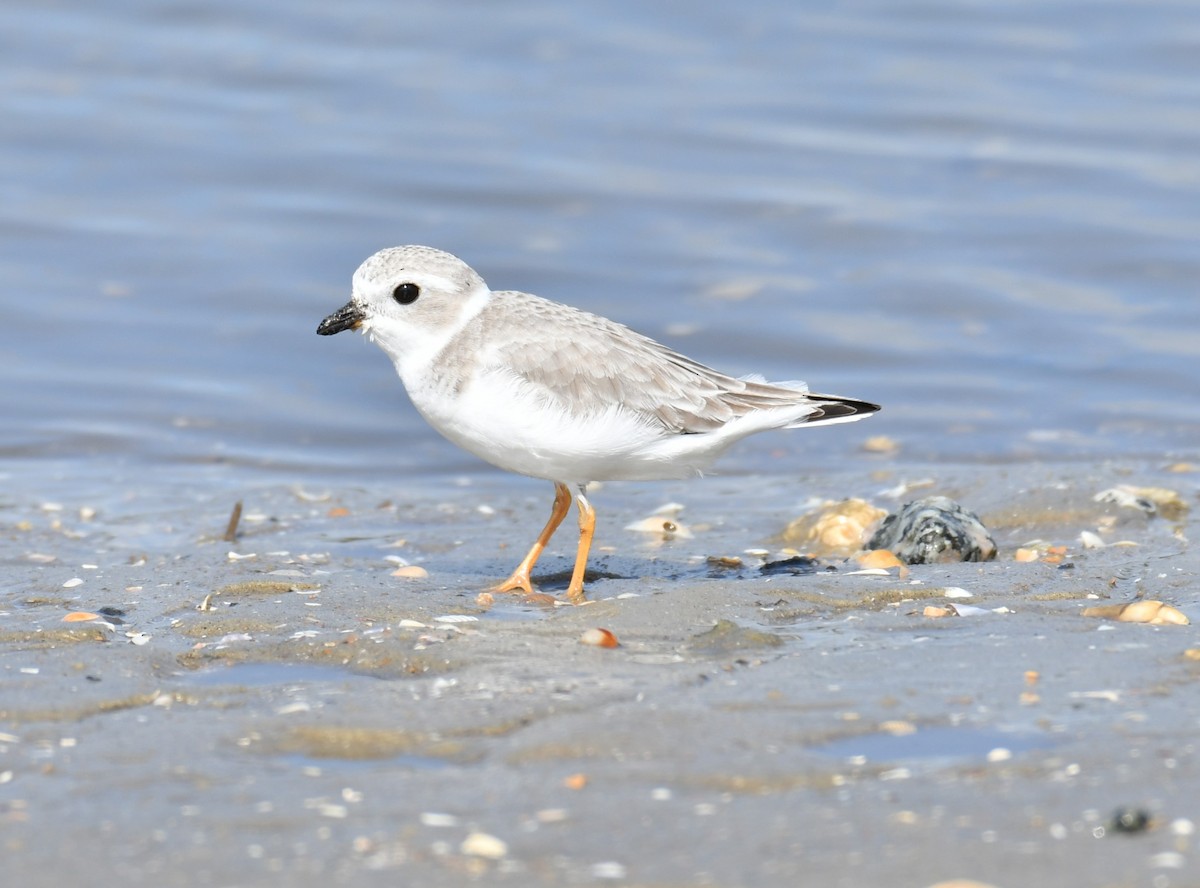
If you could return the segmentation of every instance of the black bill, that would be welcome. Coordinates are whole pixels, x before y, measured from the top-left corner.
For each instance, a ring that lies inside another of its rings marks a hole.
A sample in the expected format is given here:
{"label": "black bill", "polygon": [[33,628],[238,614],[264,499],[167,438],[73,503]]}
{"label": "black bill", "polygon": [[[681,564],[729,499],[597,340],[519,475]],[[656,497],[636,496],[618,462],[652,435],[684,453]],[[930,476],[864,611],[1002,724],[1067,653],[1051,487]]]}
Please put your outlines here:
{"label": "black bill", "polygon": [[319,325],[316,332],[320,335],[332,335],[348,329],[356,329],[366,317],[361,308],[353,302],[349,302],[344,306],[328,316]]}

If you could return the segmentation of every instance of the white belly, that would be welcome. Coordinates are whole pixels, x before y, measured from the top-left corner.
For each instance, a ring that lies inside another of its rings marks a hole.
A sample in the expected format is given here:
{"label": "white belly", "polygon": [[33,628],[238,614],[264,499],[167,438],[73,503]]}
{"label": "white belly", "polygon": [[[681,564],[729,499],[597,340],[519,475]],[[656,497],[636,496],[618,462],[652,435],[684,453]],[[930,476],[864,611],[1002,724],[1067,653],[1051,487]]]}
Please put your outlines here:
{"label": "white belly", "polygon": [[428,422],[447,439],[495,466],[529,476],[572,483],[607,480],[648,480],[685,477],[698,473],[717,455],[701,448],[682,460],[677,448],[662,446],[678,438],[704,438],[708,436],[679,436],[619,405],[594,414],[576,414],[518,378],[493,371],[480,374],[455,397],[447,397],[419,378],[405,383],[413,403]]}

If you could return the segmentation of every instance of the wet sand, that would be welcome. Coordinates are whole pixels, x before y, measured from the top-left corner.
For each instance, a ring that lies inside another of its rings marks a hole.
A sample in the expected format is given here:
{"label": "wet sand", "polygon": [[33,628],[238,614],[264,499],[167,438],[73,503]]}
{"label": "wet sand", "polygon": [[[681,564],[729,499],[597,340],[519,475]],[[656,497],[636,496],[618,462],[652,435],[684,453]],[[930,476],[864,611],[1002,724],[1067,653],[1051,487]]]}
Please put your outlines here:
{"label": "wet sand", "polygon": [[[1168,519],[1092,498],[1117,483],[1173,487],[1193,506],[1198,475],[1149,464],[1072,466],[943,468],[917,495],[946,492],[978,511],[1001,547],[997,561],[865,574],[832,556],[814,574],[763,576],[761,562],[785,555],[776,536],[793,517],[771,479],[731,478],[694,485],[611,485],[595,496],[601,524],[587,606],[546,608],[507,595],[481,607],[477,593],[507,571],[540,525],[549,485],[495,489],[447,484],[441,498],[385,499],[369,489],[267,487],[249,492],[235,542],[221,540],[233,500],[193,491],[155,509],[110,506],[80,513],[81,502],[9,506],[2,553],[7,579],[0,605],[0,809],[6,877],[12,884],[255,885],[926,885],[957,877],[999,885],[1200,885],[1193,833],[1200,787],[1195,736],[1200,647],[1195,626],[1130,624],[1082,616],[1083,608],[1147,598],[1200,617],[1192,510]],[[647,515],[661,494],[681,499],[692,538],[661,542],[621,528]],[[565,588],[573,540],[565,529],[534,576],[550,592]],[[610,649],[581,644],[582,633],[603,626],[621,643]],[[827,487],[866,492],[860,475],[828,479]],[[100,621],[63,622],[67,613],[108,609]],[[1015,562],[1015,549],[1036,541],[1037,561]],[[950,605],[966,615],[929,618],[925,608]],[[405,563],[423,568],[423,579],[392,576]],[[1107,546],[1085,549],[1080,532],[1095,532]],[[876,494],[867,498],[892,511],[904,500]],[[741,568],[709,563],[720,556],[742,558]],[[1134,831],[1114,828],[1118,809]]]}

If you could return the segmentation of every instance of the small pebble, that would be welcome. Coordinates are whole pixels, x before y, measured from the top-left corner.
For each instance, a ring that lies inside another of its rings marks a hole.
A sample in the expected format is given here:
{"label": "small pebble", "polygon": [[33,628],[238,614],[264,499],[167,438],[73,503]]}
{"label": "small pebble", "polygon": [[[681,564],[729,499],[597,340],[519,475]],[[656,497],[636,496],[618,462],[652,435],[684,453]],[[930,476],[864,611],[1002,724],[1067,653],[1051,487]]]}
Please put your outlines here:
{"label": "small pebble", "polygon": [[458,817],[451,814],[436,812],[423,812],[420,816],[420,821],[423,825],[431,827],[453,827],[457,825],[459,821]]}
{"label": "small pebble", "polygon": [[1185,818],[1177,818],[1170,823],[1169,827],[1172,834],[1176,836],[1187,837],[1194,835],[1195,831],[1195,825],[1192,820]]}
{"label": "small pebble", "polygon": [[743,562],[741,558],[736,556],[708,556],[706,562],[710,567],[721,568],[738,568],[742,566]]}
{"label": "small pebble", "polygon": [[[1154,868],[1167,869],[1181,869],[1186,865],[1187,859],[1183,854],[1172,851],[1165,851],[1152,855],[1149,859],[1149,865]],[[1156,879],[1155,884],[1159,884]]]}
{"label": "small pebble", "polygon": [[627,871],[625,866],[619,862],[611,861],[604,861],[592,865],[591,870],[591,877],[597,879],[622,880],[626,878]]}
{"label": "small pebble", "polygon": [[428,571],[424,568],[418,565],[405,565],[392,572],[390,576],[412,579],[420,579],[428,577]]}
{"label": "small pebble", "polygon": [[1150,826],[1152,818],[1149,812],[1140,808],[1122,807],[1115,811],[1110,822],[1113,831],[1128,834],[1133,834],[1143,832]]}
{"label": "small pebble", "polygon": [[883,435],[877,435],[867,438],[862,445],[862,449],[867,452],[886,454],[893,454],[899,451],[900,447],[899,443],[890,437]]}

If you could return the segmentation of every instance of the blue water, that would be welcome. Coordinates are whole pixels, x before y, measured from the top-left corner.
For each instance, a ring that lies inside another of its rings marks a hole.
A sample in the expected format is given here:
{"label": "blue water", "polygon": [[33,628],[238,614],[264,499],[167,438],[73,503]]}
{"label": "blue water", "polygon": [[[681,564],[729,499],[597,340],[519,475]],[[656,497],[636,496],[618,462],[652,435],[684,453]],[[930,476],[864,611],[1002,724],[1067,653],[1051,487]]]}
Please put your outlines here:
{"label": "blue water", "polygon": [[8,490],[36,489],[53,478],[96,487],[154,472],[275,480],[477,471],[481,465],[441,441],[413,412],[382,354],[355,337],[317,338],[316,322],[347,299],[350,273],[366,255],[388,244],[423,242],[457,252],[498,288],[525,289],[612,316],[726,371],[807,380],[816,389],[879,401],[886,411],[866,424],[748,440],[726,460],[725,472],[792,471],[797,462],[837,465],[872,433],[902,441],[902,458],[980,462],[1196,455],[1200,424],[1200,5],[1178,2],[746,2],[737,4],[344,2],[61,2],[0,7],[0,308],[3,312],[0,450]]}

